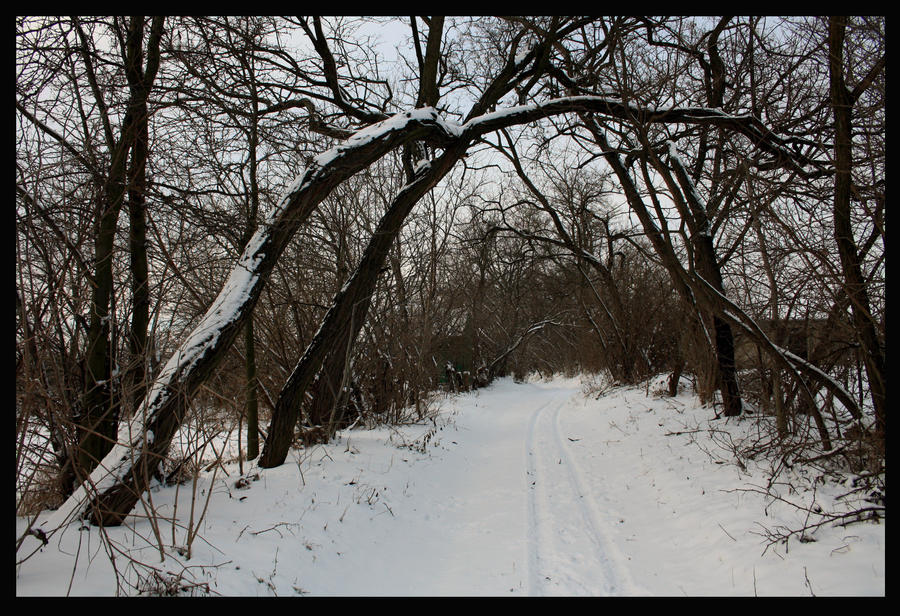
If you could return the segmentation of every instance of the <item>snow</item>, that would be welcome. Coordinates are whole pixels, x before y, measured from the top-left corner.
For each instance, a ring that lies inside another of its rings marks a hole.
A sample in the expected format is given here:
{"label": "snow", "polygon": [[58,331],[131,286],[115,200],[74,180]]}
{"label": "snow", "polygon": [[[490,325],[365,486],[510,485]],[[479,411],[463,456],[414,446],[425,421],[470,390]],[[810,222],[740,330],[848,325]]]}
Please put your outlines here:
{"label": "snow", "polygon": [[[699,207],[702,211],[706,211],[706,204],[697,191],[695,186],[685,171],[685,166],[678,153],[676,145],[673,141],[669,140],[666,143],[669,156],[673,161],[684,173],[684,177],[688,184],[687,189],[690,193],[692,203]],[[699,237],[711,237],[711,231],[708,220],[704,217],[703,224],[697,229],[696,234]],[[683,191],[686,188],[682,187]]]}
{"label": "snow", "polygon": [[443,120],[433,108],[428,107],[398,113],[385,120],[361,129],[342,143],[314,157],[311,165],[295,177],[277,206],[270,213],[265,223],[251,238],[220,292],[199,323],[168,361],[155,380],[141,407],[141,412],[119,426],[117,443],[92,472],[87,482],[92,488],[79,488],[56,513],[51,525],[55,527],[78,516],[89,503],[89,497],[103,492],[120,481],[132,468],[127,462],[136,444],[143,442],[146,420],[161,408],[171,391],[179,387],[178,379],[190,373],[193,366],[216,346],[224,329],[238,318],[241,310],[262,281],[257,267],[266,256],[262,249],[271,234],[271,228],[282,220],[295,195],[310,185],[317,175],[340,159],[342,154],[386,137],[391,133],[404,130],[412,123],[432,123],[452,138],[458,138],[461,133],[460,126]]}
{"label": "snow", "polygon": [[118,430],[117,443],[92,472],[88,481],[75,491],[55,513],[47,525],[55,527],[78,516],[85,508],[90,497],[102,493],[114,485],[130,471],[130,466],[123,463],[131,457],[135,448],[142,443],[152,443],[155,437],[153,433],[145,428],[147,416],[162,405],[168,397],[167,389],[173,385],[173,377],[180,371],[183,375],[216,343],[225,325],[233,320],[241,307],[246,303],[259,277],[256,268],[263,257],[259,250],[262,244],[262,233],[258,232],[249,243],[216,299],[191,334],[167,362],[154,382],[139,412],[129,420],[121,423]]}
{"label": "snow", "polygon": [[[761,493],[772,471],[765,460],[738,462],[732,449],[759,432],[759,416],[716,421],[689,390],[674,398],[654,394],[663,380],[638,387],[612,387],[586,379],[558,379],[520,384],[504,378],[477,392],[436,400],[441,412],[422,424],[344,431],[330,444],[292,452],[285,466],[263,470],[245,463],[242,476],[235,461],[200,473],[196,486],[156,487],[150,492],[167,555],[162,563],[153,530],[139,504],[126,526],[107,529],[108,545],[97,528],[80,530],[78,521],[56,534],[40,552],[16,568],[17,595],[116,595],[117,578],[106,552],[116,553],[120,593],[135,593],[137,571],[146,579],[153,567],[162,578],[179,579],[184,590],[231,596],[310,595],[394,596],[519,595],[885,595],[885,521],[840,527],[829,523],[807,532],[809,540],[769,544],[764,529],[799,528],[816,519],[808,510],[814,501],[825,511],[837,511],[848,488],[796,466],[778,476],[778,497],[804,506],[800,509]],[[21,559],[38,542],[30,536],[16,558]],[[187,557],[187,529],[197,533]],[[17,520],[17,538],[25,526]]]}
{"label": "snow", "polygon": [[372,140],[381,138],[390,132],[404,129],[410,122],[423,123],[433,123],[441,128],[444,132],[453,137],[459,137],[460,133],[459,124],[443,119],[433,107],[422,107],[399,112],[381,122],[375,123],[358,131],[346,141],[352,146],[356,146],[367,143]]}

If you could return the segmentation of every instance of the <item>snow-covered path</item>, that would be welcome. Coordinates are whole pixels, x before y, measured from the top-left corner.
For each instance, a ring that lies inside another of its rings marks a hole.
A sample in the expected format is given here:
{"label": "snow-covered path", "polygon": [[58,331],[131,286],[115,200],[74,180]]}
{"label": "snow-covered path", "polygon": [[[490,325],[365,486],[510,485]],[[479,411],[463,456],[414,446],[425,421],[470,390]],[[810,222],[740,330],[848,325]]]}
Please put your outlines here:
{"label": "snow-covered path", "polygon": [[564,388],[560,390],[552,389],[535,399],[550,398],[532,412],[526,438],[526,466],[528,478],[529,540],[529,593],[535,595],[578,594],[599,595],[634,594],[636,590],[621,555],[608,539],[608,531],[614,524],[597,505],[577,461],[570,455],[566,441],[575,442],[580,439],[563,436],[560,426],[560,413],[574,394],[571,390]]}
{"label": "snow-covered path", "polygon": [[547,594],[613,594],[632,590],[625,571],[611,561],[602,528],[607,522],[596,514],[559,433],[558,416],[568,400],[581,394],[570,387],[530,388],[525,396],[522,387],[506,382],[470,398],[471,409],[429,439],[434,455],[416,461],[402,492],[409,498],[415,492],[429,494],[415,505],[390,506],[394,520],[383,534],[371,538],[372,548],[389,567],[373,572],[370,563],[354,559],[344,574],[361,581],[360,594],[448,595]]}
{"label": "snow-covered path", "polygon": [[[578,378],[518,384],[504,378],[486,389],[440,401],[442,412],[425,425],[346,431],[332,444],[294,452],[286,465],[270,470],[249,469],[249,485],[237,486],[238,464],[227,464],[212,482],[212,472],[200,476],[197,512],[212,485],[210,502],[188,560],[172,549],[173,524],[161,518],[159,529],[170,556],[161,564],[149,523],[137,517],[128,528],[108,529],[117,548],[171,577],[208,583],[210,592],[229,596],[314,595],[394,596],[519,595],[883,595],[885,590],[885,523],[817,528],[806,541],[766,547],[761,526],[801,527],[810,513],[767,499],[752,489],[766,480],[765,469],[735,464],[722,428],[736,441],[756,429],[752,418],[729,424],[711,423],[709,410],[699,408],[690,393],[676,398],[647,396],[651,388],[620,388],[587,398]],[[17,570],[17,594],[116,594],[116,581],[97,529],[78,531],[75,524]],[[840,504],[845,485],[819,485],[814,477],[784,474],[783,498],[801,502],[812,497],[827,510]],[[175,488],[155,489],[152,500],[160,516],[177,516],[174,545],[183,547],[190,520],[191,489],[182,485],[175,510]],[[129,567],[119,555],[120,592],[134,593],[136,572],[147,579],[147,567]]]}

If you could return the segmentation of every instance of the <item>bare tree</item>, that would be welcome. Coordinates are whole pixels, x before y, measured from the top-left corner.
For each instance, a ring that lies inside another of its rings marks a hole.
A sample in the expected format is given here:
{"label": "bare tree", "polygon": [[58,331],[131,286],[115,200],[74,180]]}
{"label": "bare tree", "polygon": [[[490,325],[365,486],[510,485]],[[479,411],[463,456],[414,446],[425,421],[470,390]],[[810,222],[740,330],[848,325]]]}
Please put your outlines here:
{"label": "bare tree", "polygon": [[[161,261],[166,278],[189,301],[175,309],[183,333],[130,421],[122,422],[104,462],[57,512],[55,523],[83,514],[104,525],[122,522],[157,469],[193,398],[219,367],[245,368],[241,378],[269,401],[273,413],[258,464],[264,468],[283,464],[304,409],[309,423],[325,425],[328,439],[363,370],[399,405],[419,398],[428,359],[460,336],[475,376],[517,373],[544,361],[549,369],[578,364],[579,334],[593,330],[622,380],[634,381],[666,364],[673,337],[654,348],[633,317],[638,310],[663,313],[675,293],[714,368],[726,416],[742,413],[743,399],[735,357],[735,331],[752,340],[807,398],[827,448],[829,435],[813,393],[822,386],[858,418],[861,406],[814,356],[801,357],[771,339],[735,290],[751,288],[732,260],[750,254],[747,237],[755,222],[758,251],[796,230],[772,215],[785,199],[829,178],[821,106],[791,75],[817,58],[813,49],[801,49],[786,67],[759,19],[525,18],[482,19],[411,18],[411,47],[400,82],[383,78],[370,50],[353,42],[353,20],[285,19],[269,27],[264,20],[186,20],[173,27],[171,64],[162,84],[172,113],[190,111],[202,136],[186,134],[163,157],[174,164],[152,183],[175,230],[159,230],[149,209],[143,215],[168,256]],[[438,232],[404,237],[418,203],[432,208],[428,224],[438,221],[435,188],[453,181],[453,169],[497,165],[496,152],[519,181],[519,190],[473,193],[464,237],[440,244]],[[613,177],[640,229],[640,239],[605,215],[602,194]],[[81,163],[81,149],[58,139],[24,100],[16,102],[19,118]],[[579,153],[569,170],[537,176],[522,155],[544,165],[557,143]],[[22,182],[16,191],[30,225],[42,217],[31,187]],[[23,342],[42,327],[28,297],[19,313]],[[301,162],[304,166],[280,199],[267,199],[268,191]],[[279,25],[303,35],[305,50],[289,50],[281,44]],[[375,345],[377,360],[354,369],[359,344]],[[256,345],[265,345],[269,370],[253,378]],[[848,305],[863,306],[843,267]],[[135,162],[132,175],[138,219],[142,181]],[[193,232],[186,220],[200,222],[190,248],[172,242]],[[202,159],[226,144],[236,148],[212,164]],[[242,333],[245,341],[240,363],[227,353]],[[857,262],[884,237],[856,244]],[[431,257],[417,267],[403,266],[414,250]],[[877,181],[859,201],[878,204]],[[444,266],[437,259],[451,250],[462,262]],[[525,126],[534,128],[518,143],[510,131]],[[42,223],[41,233],[72,236]],[[215,247],[202,260],[193,246]],[[653,327],[672,326],[661,314]],[[778,99],[798,95],[797,107]],[[390,375],[390,365],[413,367]],[[551,350],[542,361],[531,349]],[[679,373],[683,357],[667,366]],[[772,298],[785,286],[769,284]],[[858,147],[878,148],[872,139]],[[578,282],[577,296],[565,291]]]}
{"label": "bare tree", "polygon": [[[23,91],[17,102],[17,110],[36,130],[50,137],[73,157],[93,179],[95,189],[94,204],[93,254],[91,268],[91,299],[87,321],[83,395],[75,407],[76,447],[67,470],[65,483],[86,476],[108,452],[115,440],[122,400],[120,369],[116,357],[114,298],[114,242],[117,234],[119,213],[128,198],[132,241],[130,245],[133,300],[130,347],[136,361],[128,374],[142,373],[146,342],[149,308],[143,219],[149,95],[160,63],[160,42],[164,21],[162,17],[153,18],[145,36],[145,17],[134,17],[127,20],[88,21],[73,17],[68,21],[34,23],[36,31],[55,32],[65,51],[60,60],[71,69],[60,77],[65,81],[58,87],[71,89],[78,103],[73,120],[80,120],[82,134],[66,134],[55,129],[56,120],[47,114],[36,91]],[[111,37],[113,54],[105,54],[99,48],[95,35]],[[116,88],[127,89],[128,95],[119,101],[110,95]],[[99,130],[99,140],[94,142],[91,124]],[[122,67],[122,71],[111,70],[108,63]],[[20,186],[20,194],[27,199],[27,192]],[[72,139],[83,139],[79,146]]]}
{"label": "bare tree", "polygon": [[[831,104],[833,109],[835,138],[834,151],[835,178],[834,183],[834,234],[839,253],[845,288],[850,304],[854,325],[862,351],[875,410],[876,432],[882,441],[886,436],[886,404],[885,355],[877,333],[877,325],[873,315],[861,267],[861,260],[853,228],[850,203],[853,190],[853,117],[855,104],[872,85],[884,69],[886,60],[883,50],[877,50],[873,63],[852,90],[847,85],[844,62],[845,33],[848,21],[842,17],[832,17],[829,21],[828,49]],[[875,30],[876,38],[870,42],[877,46],[883,43],[883,34]]]}

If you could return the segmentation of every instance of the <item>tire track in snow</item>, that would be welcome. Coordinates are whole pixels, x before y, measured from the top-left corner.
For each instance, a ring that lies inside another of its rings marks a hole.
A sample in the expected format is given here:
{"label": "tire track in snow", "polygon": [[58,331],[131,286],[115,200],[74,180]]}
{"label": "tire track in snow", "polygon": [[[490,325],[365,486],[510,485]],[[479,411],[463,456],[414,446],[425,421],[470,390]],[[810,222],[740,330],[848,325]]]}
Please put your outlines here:
{"label": "tire track in snow", "polygon": [[602,563],[608,585],[608,594],[640,594],[640,589],[633,581],[625,558],[611,540],[605,529],[615,523],[602,515],[598,510],[597,501],[574,456],[570,455],[570,449],[563,439],[560,427],[560,413],[564,405],[564,401],[552,408],[552,432],[559,452],[561,464],[567,471],[571,485],[579,497],[577,501],[585,523],[585,529],[592,539],[594,548]]}
{"label": "tire track in snow", "polygon": [[542,493],[544,489],[543,484],[538,489],[537,484],[537,478],[535,448],[535,427],[538,418],[547,407],[553,403],[552,399],[535,409],[530,419],[526,433],[525,460],[526,476],[527,507],[528,511],[527,519],[528,565],[528,587],[529,595],[541,594],[543,586],[540,575],[541,567],[540,555],[541,551],[539,534],[542,528],[538,520],[544,515],[543,511],[538,511],[539,500],[538,493]]}
{"label": "tire track in snow", "polygon": [[[619,562],[621,557],[601,531],[601,519],[587,502],[590,498],[580,474],[562,440],[558,424],[560,411],[573,392],[553,391],[548,401],[536,408],[530,419],[526,435],[526,466],[528,499],[528,581],[530,594],[575,594],[598,595],[623,594],[631,590],[627,572]],[[578,525],[569,524],[573,518],[579,520]]]}

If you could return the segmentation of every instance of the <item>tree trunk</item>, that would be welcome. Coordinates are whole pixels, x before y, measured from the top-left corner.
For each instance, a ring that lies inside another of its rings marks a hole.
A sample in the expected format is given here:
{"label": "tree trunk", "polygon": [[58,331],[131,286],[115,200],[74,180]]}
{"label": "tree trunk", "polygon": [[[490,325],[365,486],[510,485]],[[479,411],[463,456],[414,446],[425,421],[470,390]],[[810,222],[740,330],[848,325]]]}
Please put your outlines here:
{"label": "tree trunk", "polygon": [[252,314],[247,320],[245,331],[245,338],[246,354],[245,358],[246,376],[246,405],[245,414],[247,426],[247,459],[251,460],[256,458],[259,454],[258,402],[257,389],[257,371],[255,357],[255,347]]}
{"label": "tree trunk", "polygon": [[97,524],[118,525],[133,507],[159,463],[165,458],[171,439],[183,418],[190,398],[218,365],[235,338],[244,326],[275,263],[296,231],[334,187],[390,151],[411,140],[425,138],[448,139],[446,128],[433,113],[423,112],[414,116],[410,113],[400,114],[395,120],[368,132],[364,140],[353,139],[318,156],[289,189],[268,220],[249,242],[218,296],[199,323],[159,373],[133,420],[119,427],[117,445],[105,456],[104,461],[54,515],[53,524],[60,524],[90,508],[91,519]]}
{"label": "tree trunk", "polygon": [[[768,377],[769,387],[773,399],[777,433],[779,438],[782,439],[788,436],[788,426],[782,388],[780,367],[767,357],[764,364],[761,357],[760,374],[765,375],[764,368],[768,368],[769,375]],[[760,247],[761,261],[769,283],[770,291],[770,317],[775,324],[780,317],[778,305],[778,291],[776,277],[770,261],[762,228],[758,215],[754,215],[752,225]]]}
{"label": "tree trunk", "polygon": [[871,310],[851,221],[852,147],[852,113],[855,100],[844,81],[843,52],[846,17],[830,17],[828,44],[831,99],[834,115],[835,141],[834,234],[840,257],[845,289],[850,300],[853,324],[863,352],[864,363],[875,411],[876,434],[883,443],[886,438],[886,406],[885,355],[880,344]]}
{"label": "tree trunk", "polygon": [[[95,267],[87,354],[85,361],[85,389],[76,423],[76,434],[79,444],[76,474],[79,478],[87,476],[113,447],[117,434],[121,398],[113,388],[118,379],[114,376],[111,354],[111,331],[113,288],[112,260],[118,217],[125,198],[128,181],[127,164],[129,151],[136,145],[137,149],[132,158],[136,194],[141,193],[135,205],[131,247],[135,252],[132,263],[136,292],[133,334],[137,334],[137,342],[132,336],[132,348],[146,343],[147,312],[146,263],[145,241],[139,242],[143,210],[143,189],[146,146],[147,98],[159,64],[159,45],[163,24],[163,17],[154,18],[149,42],[147,66],[143,67],[143,17],[133,17],[127,35],[125,67],[130,89],[130,98],[117,143],[109,133],[110,165],[98,209],[98,223],[95,238]],[[87,41],[82,34],[83,54],[87,66],[91,63],[86,50]]]}
{"label": "tree trunk", "polygon": [[342,419],[339,413],[345,399],[343,389],[353,344],[365,319],[365,313],[358,327],[356,323],[357,315],[351,314],[349,322],[333,345],[333,349],[325,359],[317,377],[312,386],[312,393],[308,413],[308,421],[310,425],[323,427],[322,435],[326,442],[332,438]]}
{"label": "tree trunk", "polygon": [[115,440],[118,421],[118,407],[113,395],[110,350],[110,312],[113,289],[112,260],[113,243],[118,215],[124,195],[123,182],[110,178],[102,206],[106,210],[101,214],[94,245],[95,255],[94,287],[92,291],[90,324],[88,332],[84,393],[76,421],[76,436],[79,444],[78,449],[76,474],[80,479],[88,475],[112,447]]}
{"label": "tree trunk", "polygon": [[[714,313],[713,317],[714,339],[716,351],[717,378],[722,396],[725,416],[739,416],[742,411],[742,401],[737,381],[734,351],[734,337],[730,325]],[[711,235],[700,235],[693,238],[695,263],[699,273],[715,290],[724,295],[723,283],[716,259]]]}
{"label": "tree trunk", "polygon": [[335,355],[327,372],[335,373],[344,365],[341,361],[352,346],[365,321],[377,278],[391,245],[415,203],[442,178],[464,154],[467,144],[459,144],[447,150],[443,155],[421,170],[415,179],[401,190],[378,225],[353,276],[336,296],[319,329],[284,386],[276,403],[263,451],[259,461],[259,467],[270,468],[283,464],[293,439],[294,428],[297,423],[302,397],[329,354]]}
{"label": "tree trunk", "polygon": [[[251,112],[248,139],[249,171],[249,209],[247,213],[247,222],[246,239],[243,243],[242,250],[253,236],[257,229],[257,219],[259,208],[258,160],[259,134],[259,102],[255,66],[243,53],[240,57],[248,76],[251,99]],[[257,372],[255,354],[255,342],[253,329],[253,319],[252,314],[248,316],[245,334],[246,394],[245,416],[247,423],[247,460],[255,459],[259,454],[259,428],[258,413]]]}
{"label": "tree trunk", "polygon": [[150,301],[148,271],[146,226],[146,166],[148,154],[148,111],[146,101],[142,100],[138,102],[135,121],[137,125],[134,143],[131,154],[131,166],[128,192],[130,229],[129,236],[130,259],[132,276],[132,320],[129,332],[129,346],[130,358],[129,373],[125,380],[126,392],[129,410],[133,409],[138,401],[143,399],[146,388],[147,370],[149,313]]}

